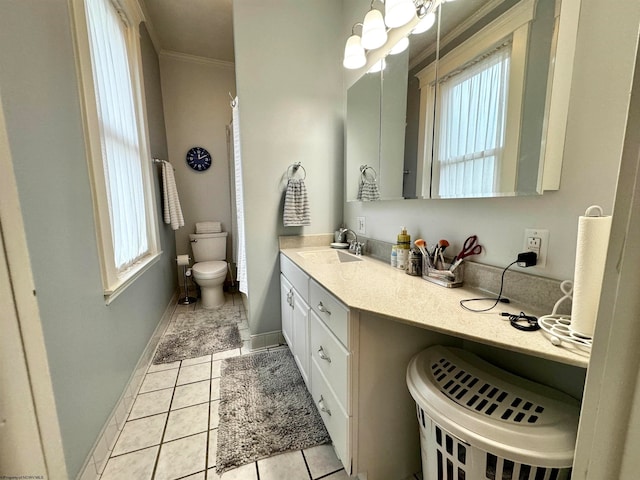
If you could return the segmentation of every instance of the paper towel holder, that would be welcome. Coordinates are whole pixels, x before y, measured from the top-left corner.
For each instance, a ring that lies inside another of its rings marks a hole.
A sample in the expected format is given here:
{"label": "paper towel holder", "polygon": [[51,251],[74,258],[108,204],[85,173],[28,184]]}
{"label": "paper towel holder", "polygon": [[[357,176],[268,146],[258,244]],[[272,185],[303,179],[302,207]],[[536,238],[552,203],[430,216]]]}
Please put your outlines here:
{"label": "paper towel holder", "polygon": [[[197,298],[188,296],[188,292],[189,294],[187,279],[189,275],[188,270],[190,274],[190,268],[188,264],[182,264],[183,270],[184,293],[184,297],[178,299],[178,304],[183,305],[191,305],[197,303]],[[182,262],[179,256],[176,260],[179,266]]]}

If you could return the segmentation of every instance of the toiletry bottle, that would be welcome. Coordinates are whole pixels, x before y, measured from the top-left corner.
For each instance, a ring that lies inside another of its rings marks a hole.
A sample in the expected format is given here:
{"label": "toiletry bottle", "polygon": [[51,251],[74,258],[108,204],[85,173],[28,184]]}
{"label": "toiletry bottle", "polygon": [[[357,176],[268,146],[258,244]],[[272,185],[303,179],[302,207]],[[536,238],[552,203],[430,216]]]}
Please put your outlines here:
{"label": "toiletry bottle", "polygon": [[401,231],[397,238],[397,268],[404,270],[406,270],[408,264],[410,244],[410,235],[408,235],[405,227],[401,227]]}
{"label": "toiletry bottle", "polygon": [[391,266],[397,268],[397,246],[393,244],[391,252],[390,261]]}

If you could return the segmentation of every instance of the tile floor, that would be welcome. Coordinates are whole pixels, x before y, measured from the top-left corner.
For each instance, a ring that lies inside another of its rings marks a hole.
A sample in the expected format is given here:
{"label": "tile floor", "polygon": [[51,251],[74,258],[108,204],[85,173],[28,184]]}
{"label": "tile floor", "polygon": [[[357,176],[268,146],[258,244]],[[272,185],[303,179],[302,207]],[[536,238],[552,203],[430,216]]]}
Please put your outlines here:
{"label": "tile floor", "polygon": [[[347,480],[351,478],[345,472],[331,445],[323,445],[273,456],[218,475],[215,470],[221,361],[225,358],[250,353],[250,333],[240,295],[227,295],[227,301],[241,309],[240,332],[244,347],[201,357],[149,367],[126,421],[99,480],[318,480]],[[198,303],[189,306],[177,305],[170,321],[174,321],[178,314],[200,308]]]}

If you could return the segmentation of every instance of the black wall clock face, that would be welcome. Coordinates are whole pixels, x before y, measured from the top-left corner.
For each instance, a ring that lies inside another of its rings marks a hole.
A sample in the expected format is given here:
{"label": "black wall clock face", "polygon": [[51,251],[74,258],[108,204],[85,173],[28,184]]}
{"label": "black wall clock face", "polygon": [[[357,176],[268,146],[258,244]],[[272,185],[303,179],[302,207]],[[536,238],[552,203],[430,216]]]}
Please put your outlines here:
{"label": "black wall clock face", "polygon": [[201,147],[193,147],[187,152],[186,159],[187,164],[193,169],[197,171],[205,171],[211,166],[212,162],[212,158],[209,152],[205,149]]}

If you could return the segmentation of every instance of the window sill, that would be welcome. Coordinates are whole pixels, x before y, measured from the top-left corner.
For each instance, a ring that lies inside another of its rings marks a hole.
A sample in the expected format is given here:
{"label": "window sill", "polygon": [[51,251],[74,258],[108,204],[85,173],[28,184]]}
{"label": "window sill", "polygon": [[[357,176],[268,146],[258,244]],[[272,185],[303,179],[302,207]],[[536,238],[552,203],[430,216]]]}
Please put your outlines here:
{"label": "window sill", "polygon": [[118,279],[118,282],[111,286],[111,288],[104,290],[105,303],[108,307],[121,293],[125,291],[127,287],[134,283],[136,279],[143,275],[149,268],[159,261],[163,253],[161,250],[160,252],[150,255],[126,272],[122,277]]}

